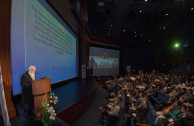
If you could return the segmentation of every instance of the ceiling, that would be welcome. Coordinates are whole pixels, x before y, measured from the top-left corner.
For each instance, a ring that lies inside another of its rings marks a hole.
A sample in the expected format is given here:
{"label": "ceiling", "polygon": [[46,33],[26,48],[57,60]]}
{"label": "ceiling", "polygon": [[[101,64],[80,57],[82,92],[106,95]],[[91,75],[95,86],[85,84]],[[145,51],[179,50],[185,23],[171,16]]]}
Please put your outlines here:
{"label": "ceiling", "polygon": [[[146,0],[148,1],[142,0],[87,0],[88,14],[88,24],[91,31],[95,36],[103,37],[115,40],[121,42],[132,44],[137,43],[145,43],[155,45],[165,37],[172,35],[178,31],[179,31],[190,24],[194,22],[194,0]],[[194,35],[190,33],[192,31],[189,31],[189,34]]]}

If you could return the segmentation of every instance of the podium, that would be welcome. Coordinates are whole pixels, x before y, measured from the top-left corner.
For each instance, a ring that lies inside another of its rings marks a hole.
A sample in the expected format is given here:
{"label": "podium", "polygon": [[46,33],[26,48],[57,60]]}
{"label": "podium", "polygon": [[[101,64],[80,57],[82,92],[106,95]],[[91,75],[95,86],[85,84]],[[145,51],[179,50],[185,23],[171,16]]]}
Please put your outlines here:
{"label": "podium", "polygon": [[50,78],[43,78],[45,79],[36,80],[32,82],[32,93],[34,97],[34,103],[35,111],[36,119],[41,119],[41,116],[43,112],[42,108],[42,104],[41,104],[43,100],[43,98],[45,95],[46,92],[46,97],[48,102],[49,97],[49,93],[51,90]]}

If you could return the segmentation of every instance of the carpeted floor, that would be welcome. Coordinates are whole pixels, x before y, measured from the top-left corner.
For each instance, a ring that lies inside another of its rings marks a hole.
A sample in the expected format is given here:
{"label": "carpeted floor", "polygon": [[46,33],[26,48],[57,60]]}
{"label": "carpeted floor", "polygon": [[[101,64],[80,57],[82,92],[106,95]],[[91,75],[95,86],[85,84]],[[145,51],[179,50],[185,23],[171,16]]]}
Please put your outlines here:
{"label": "carpeted floor", "polygon": [[[87,111],[80,116],[81,117],[77,119],[72,125],[73,126],[100,126],[104,125],[102,124],[98,121],[97,115],[99,111],[99,107],[102,106],[103,106],[107,105],[108,101],[105,98],[108,94],[106,90],[101,87],[103,86],[99,86],[97,90],[96,98],[95,99],[91,106],[89,107]],[[123,126],[124,122],[125,124],[125,118],[123,113],[116,123],[115,126]]]}
{"label": "carpeted floor", "polygon": [[103,125],[98,121],[97,115],[99,111],[99,107],[101,106],[105,106],[107,103],[107,99],[106,101],[104,97],[107,96],[107,91],[100,86],[99,86],[97,90],[96,98],[95,99],[91,105],[87,110],[87,111],[80,116],[72,125],[73,126],[99,126]]}

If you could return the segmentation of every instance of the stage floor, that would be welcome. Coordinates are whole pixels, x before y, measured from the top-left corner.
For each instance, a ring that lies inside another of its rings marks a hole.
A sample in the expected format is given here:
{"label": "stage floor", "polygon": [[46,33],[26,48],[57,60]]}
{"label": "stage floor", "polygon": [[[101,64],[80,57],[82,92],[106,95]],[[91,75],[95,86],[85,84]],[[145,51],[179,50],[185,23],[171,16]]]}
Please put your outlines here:
{"label": "stage floor", "polygon": [[95,79],[78,79],[80,80],[75,80],[71,82],[67,83],[69,84],[65,84],[62,86],[58,87],[53,90],[56,96],[58,96],[59,103],[56,106],[55,104],[56,111],[63,109],[69,106],[74,103],[80,99],[84,96],[86,95],[96,87],[97,83]]}
{"label": "stage floor", "polygon": [[[80,99],[86,95],[91,91],[97,86],[97,83],[95,79],[91,78],[89,79],[79,79],[73,80],[69,82],[62,82],[61,81],[60,86],[52,88],[52,91],[54,91],[55,95],[58,96],[58,100],[59,102],[54,107],[56,111],[56,112],[65,108],[66,108],[71,105],[75,103]],[[24,115],[23,109],[21,108],[20,103],[21,102],[19,102],[15,104],[15,106],[18,111],[19,115],[18,115],[10,120],[13,125],[16,126],[28,126],[35,125],[37,126],[42,125],[41,122],[34,122],[29,120],[25,120]],[[57,121],[54,125],[56,126],[60,126],[63,125],[63,124]]]}

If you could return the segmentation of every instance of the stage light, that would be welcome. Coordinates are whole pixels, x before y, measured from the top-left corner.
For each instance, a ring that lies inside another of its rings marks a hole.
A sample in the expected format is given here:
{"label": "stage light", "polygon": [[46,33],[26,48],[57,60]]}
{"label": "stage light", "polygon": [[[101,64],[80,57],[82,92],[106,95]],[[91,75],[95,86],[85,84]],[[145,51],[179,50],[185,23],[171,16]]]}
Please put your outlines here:
{"label": "stage light", "polygon": [[180,44],[179,43],[175,43],[174,46],[175,48],[179,48],[180,46]]}

